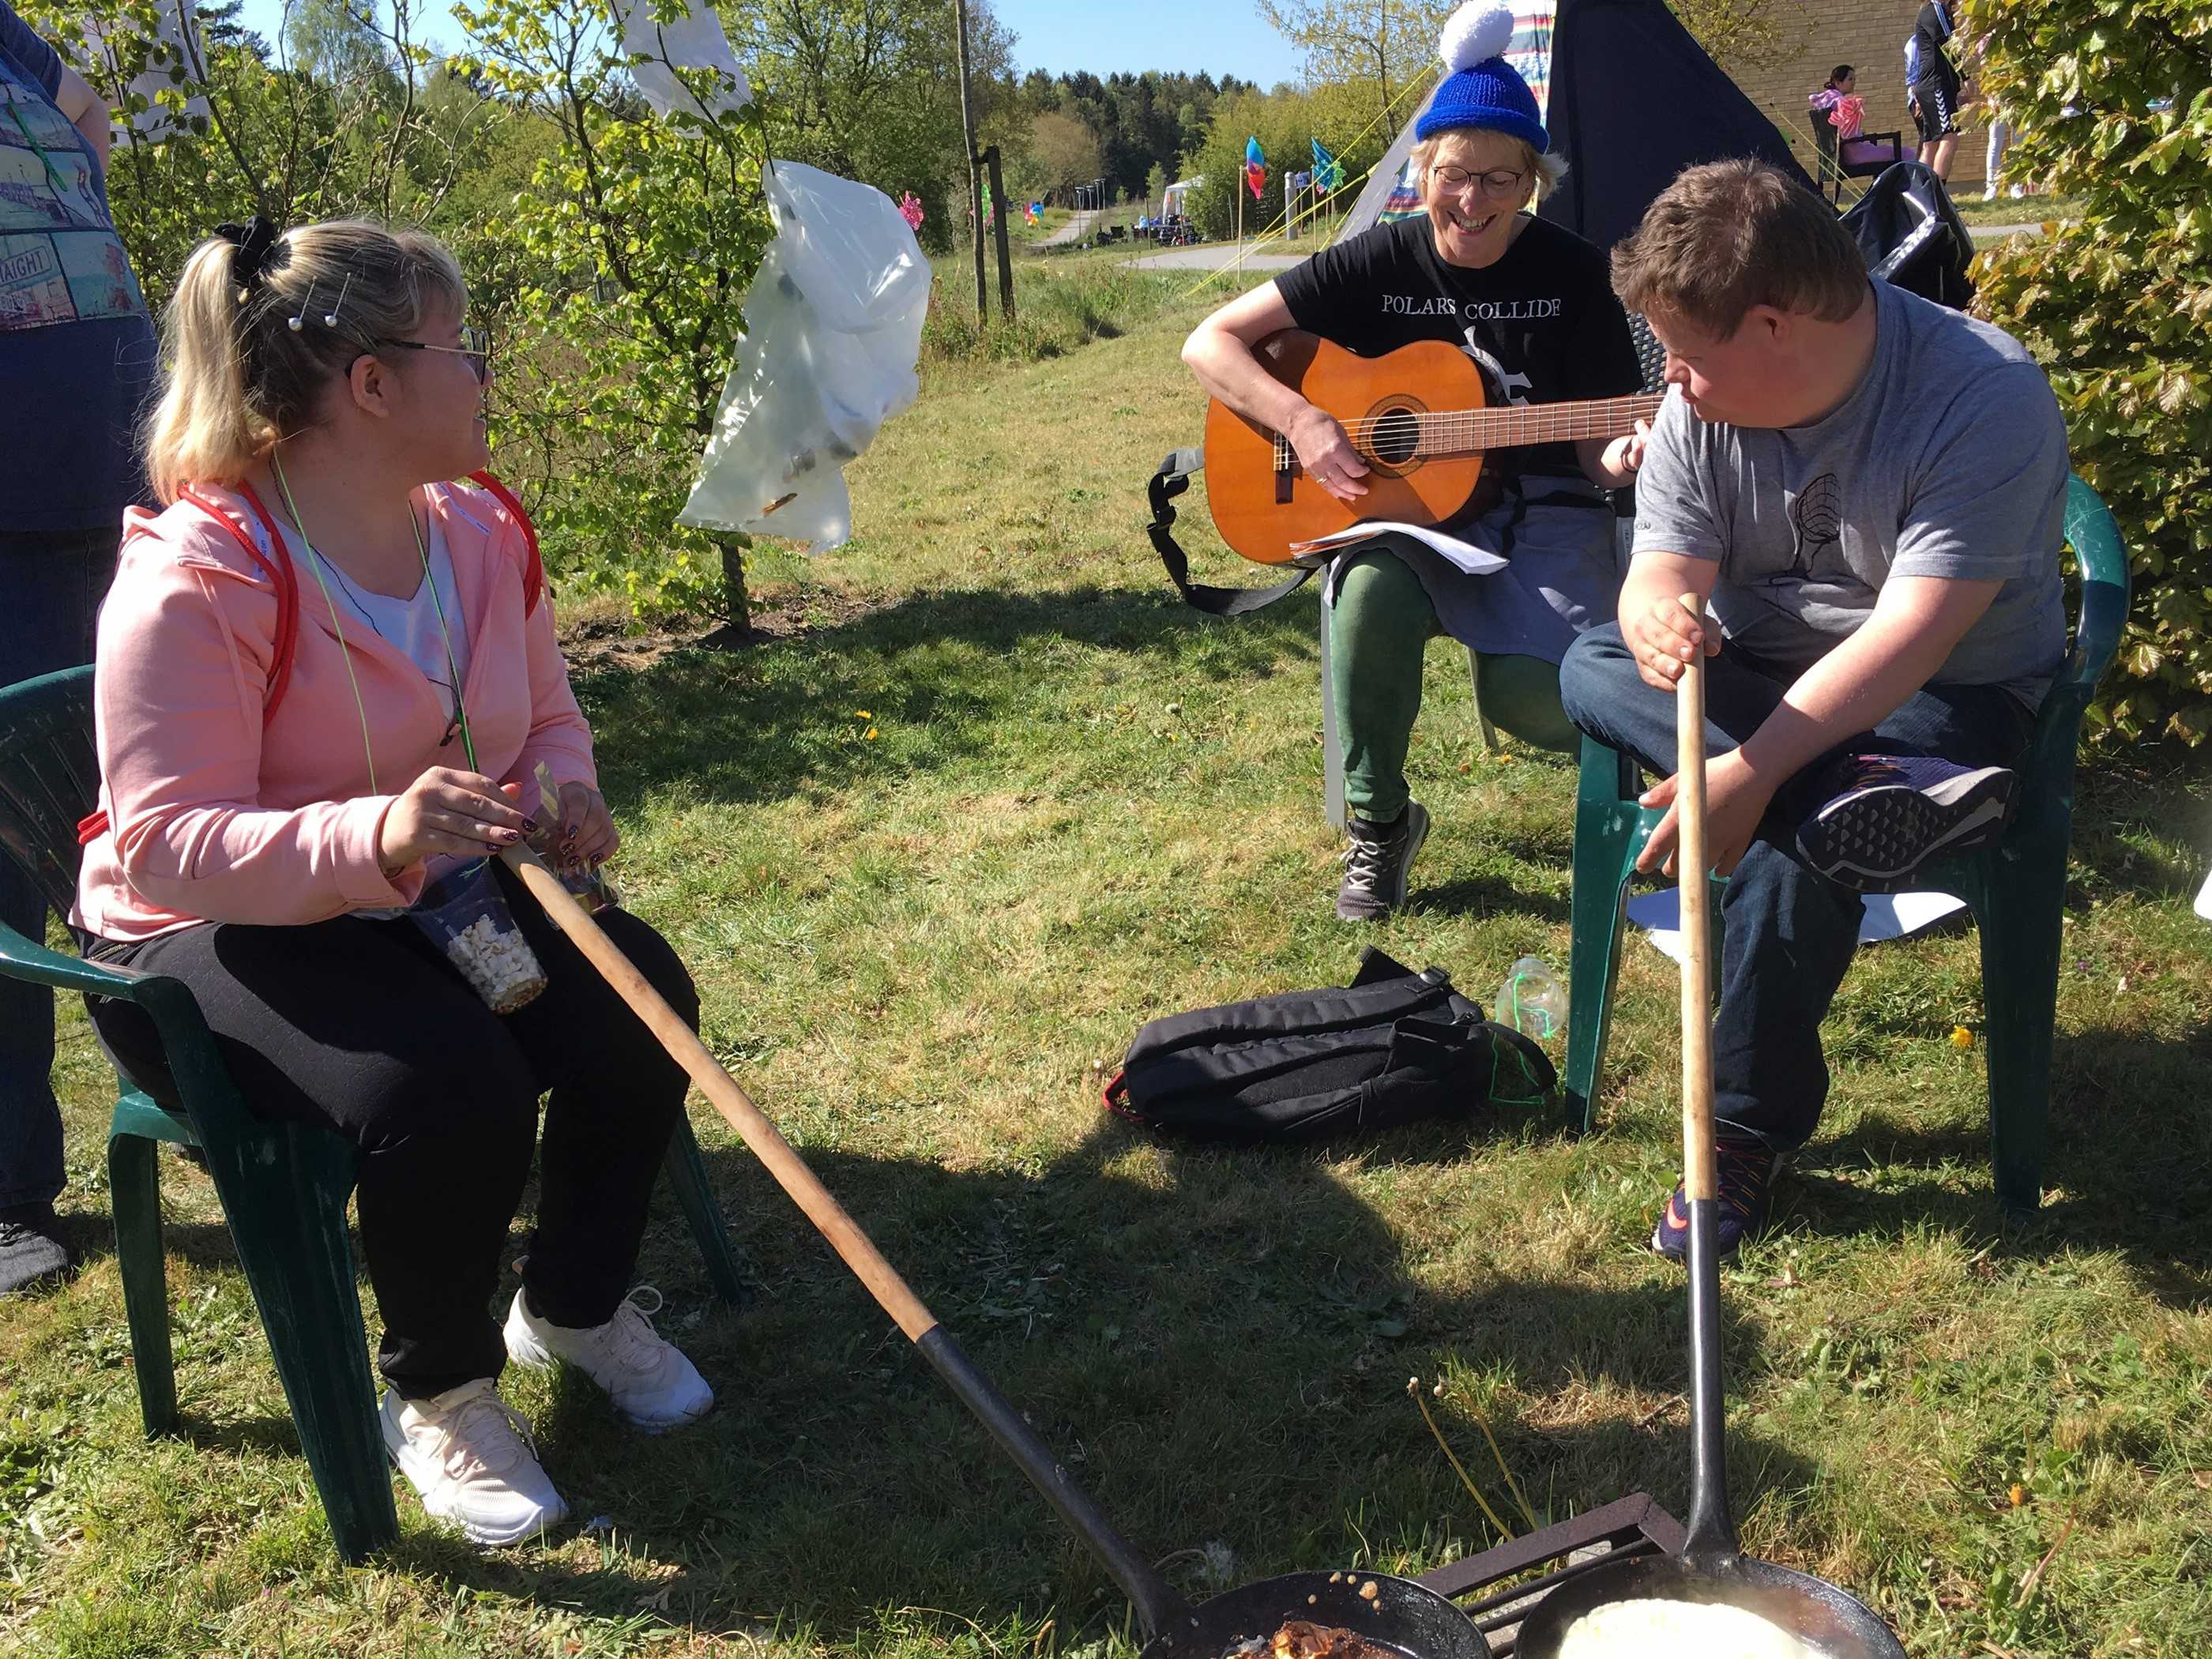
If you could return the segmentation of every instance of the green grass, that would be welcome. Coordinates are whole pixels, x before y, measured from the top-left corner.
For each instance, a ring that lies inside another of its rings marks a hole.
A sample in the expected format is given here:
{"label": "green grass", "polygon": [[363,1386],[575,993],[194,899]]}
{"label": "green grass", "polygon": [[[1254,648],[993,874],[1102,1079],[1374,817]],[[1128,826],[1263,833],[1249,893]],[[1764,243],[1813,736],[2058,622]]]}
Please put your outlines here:
{"label": "green grass", "polygon": [[[1677,1161],[1674,974],[1631,940],[1595,1137],[1568,1138],[1551,1113],[1516,1110],[1310,1151],[1214,1153],[1152,1144],[1099,1109],[1102,1078],[1146,1018],[1271,989],[1341,981],[1368,939],[1489,1000],[1515,957],[1565,957],[1572,775],[1540,756],[1485,757],[1454,653],[1437,648],[1411,770],[1438,819],[1405,915],[1362,933],[1331,920],[1335,843],[1322,818],[1312,601],[1218,626],[1175,602],[1141,537],[1141,483],[1163,452],[1194,437],[1201,404],[1175,356],[1197,297],[1042,362],[932,360],[923,398],[854,471],[860,540],[762,593],[810,628],[739,655],[691,650],[581,683],[629,843],[620,870],[632,904],[675,938],[704,988],[706,1033],[915,1285],[1128,1532],[1188,1589],[1313,1565],[1423,1570],[1498,1541],[1406,1398],[1407,1377],[1445,1381],[1439,1421],[1500,1514],[1514,1515],[1473,1419],[1480,1410],[1539,1513],[1558,1517],[1639,1488],[1686,1510],[1681,1277],[1639,1248]],[[701,1654],[965,1659],[1127,1655],[1122,1602],[706,1108],[693,1114],[762,1297],[738,1317],[714,1304],[672,1206],[657,1212],[641,1268],[723,1401],[709,1421],[661,1440],[622,1432],[586,1389],[517,1375],[509,1385],[581,1521],[546,1545],[482,1557],[430,1529],[404,1492],[397,1559],[340,1569],[206,1182],[164,1164],[185,1437],[142,1440],[100,1170],[107,1075],[80,1012],[62,1032],[73,1224],[89,1261],[73,1283],[0,1313],[0,1648],[64,1656]],[[1836,1091],[1820,1133],[1782,1185],[1779,1229],[1727,1274],[1735,1504],[1749,1548],[1850,1584],[1895,1621],[1922,1659],[2183,1659],[2212,1650],[2212,1301],[2207,931],[2187,910],[2211,795],[2202,769],[2155,757],[2085,774],[2069,905],[2048,1208],[2033,1228],[2004,1227],[1990,1199],[1981,1058],[1947,1039],[1980,1023],[1976,941],[1963,931],[1869,951],[1828,1024]],[[1210,580],[1250,578],[1203,530],[1194,495],[1188,538]]]}
{"label": "green grass", "polygon": [[2078,198],[2041,194],[2016,198],[2003,195],[1994,200],[1985,198],[1978,185],[1963,185],[1954,194],[1954,204],[1967,225],[2030,223],[2035,224],[2077,216],[2082,206]]}

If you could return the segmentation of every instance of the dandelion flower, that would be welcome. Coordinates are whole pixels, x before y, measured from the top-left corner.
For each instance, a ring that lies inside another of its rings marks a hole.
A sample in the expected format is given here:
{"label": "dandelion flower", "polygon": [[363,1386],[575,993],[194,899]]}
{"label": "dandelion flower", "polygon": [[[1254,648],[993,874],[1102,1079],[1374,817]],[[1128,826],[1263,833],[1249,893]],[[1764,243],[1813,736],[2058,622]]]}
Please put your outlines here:
{"label": "dandelion flower", "polygon": [[1954,1026],[1948,1040],[1954,1047],[1961,1050],[1970,1049],[1974,1046],[1975,1039],[1973,1033],[1963,1025]]}

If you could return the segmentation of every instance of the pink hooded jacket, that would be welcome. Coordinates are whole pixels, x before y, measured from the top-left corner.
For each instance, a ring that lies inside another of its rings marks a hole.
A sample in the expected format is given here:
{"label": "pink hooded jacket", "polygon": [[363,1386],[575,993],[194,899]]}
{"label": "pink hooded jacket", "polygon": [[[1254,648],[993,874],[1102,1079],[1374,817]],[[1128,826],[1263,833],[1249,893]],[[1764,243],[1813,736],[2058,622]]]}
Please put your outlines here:
{"label": "pink hooded jacket", "polygon": [[[193,492],[249,532],[270,568],[252,559],[232,529],[189,500],[158,514],[127,513],[117,577],[100,615],[95,697],[100,805],[106,823],[85,846],[74,921],[93,933],[116,940],[142,940],[203,921],[276,925],[311,923],[359,908],[411,904],[424,883],[419,865],[386,879],[377,850],[384,818],[397,794],[431,766],[469,769],[441,696],[405,654],[362,624],[348,627],[342,654],[329,604],[310,572],[298,570],[297,616],[288,682],[274,715],[264,716],[279,669],[280,586],[268,532],[237,492],[206,486]],[[535,766],[543,760],[555,781],[597,784],[590,731],[572,694],[548,602],[524,608],[531,548],[519,516],[486,489],[448,483],[419,492],[446,535],[471,647],[463,693],[482,773],[520,786],[524,811],[536,811]],[[374,787],[345,657],[350,656],[374,763]]]}

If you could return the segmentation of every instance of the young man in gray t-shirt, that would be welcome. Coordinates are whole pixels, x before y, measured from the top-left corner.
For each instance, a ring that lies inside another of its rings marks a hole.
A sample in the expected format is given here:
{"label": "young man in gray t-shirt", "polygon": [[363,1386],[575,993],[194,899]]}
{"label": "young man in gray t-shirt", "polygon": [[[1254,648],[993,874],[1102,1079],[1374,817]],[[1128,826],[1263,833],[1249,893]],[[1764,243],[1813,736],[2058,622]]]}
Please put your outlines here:
{"label": "young man in gray t-shirt", "polygon": [[[1856,244],[1818,198],[1763,163],[1721,162],[1686,170],[1613,254],[1615,289],[1667,349],[1670,395],[1639,454],[1635,554],[1620,594],[1618,623],[1582,635],[1562,664],[1562,702],[1575,724],[1662,775],[1643,802],[1670,809],[1639,861],[1644,871],[1673,865],[1676,680],[1694,652],[1707,655],[1708,844],[1717,872],[1730,876],[1713,1055],[1723,1252],[1763,1222],[1780,1157],[1811,1137],[1828,1086],[1818,1029],[1855,949],[1865,892],[1897,890],[1929,860],[1985,841],[2002,827],[2017,758],[2066,646],[2059,559],[2068,464],[2063,422],[2045,377],[2010,336],[1869,278]],[[1686,1206],[1679,1187],[1651,1241],[1669,1256],[1686,1251]],[[1707,601],[1717,629],[1680,605],[1686,593]]]}

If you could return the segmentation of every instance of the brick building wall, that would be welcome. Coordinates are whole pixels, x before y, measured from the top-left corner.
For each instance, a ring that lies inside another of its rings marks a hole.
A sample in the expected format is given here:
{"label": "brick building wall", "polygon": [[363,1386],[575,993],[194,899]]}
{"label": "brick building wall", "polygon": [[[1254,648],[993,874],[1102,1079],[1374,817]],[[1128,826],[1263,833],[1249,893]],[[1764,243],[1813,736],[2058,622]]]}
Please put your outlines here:
{"label": "brick building wall", "polygon": [[[1856,70],[1856,89],[1866,103],[1864,130],[1871,134],[1900,131],[1908,157],[1918,140],[1906,106],[1903,49],[1919,11],[1920,0],[1773,0],[1787,31],[1802,43],[1796,55],[1771,67],[1730,72],[1738,85],[1789,139],[1808,173],[1815,170],[1807,98],[1824,84],[1831,68],[1847,62]],[[1961,131],[1949,178],[1954,191],[1978,190],[1983,185],[1987,143],[1976,106],[1961,112]],[[1965,67],[1954,39],[1952,61]]]}

